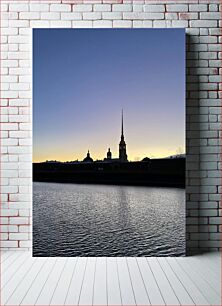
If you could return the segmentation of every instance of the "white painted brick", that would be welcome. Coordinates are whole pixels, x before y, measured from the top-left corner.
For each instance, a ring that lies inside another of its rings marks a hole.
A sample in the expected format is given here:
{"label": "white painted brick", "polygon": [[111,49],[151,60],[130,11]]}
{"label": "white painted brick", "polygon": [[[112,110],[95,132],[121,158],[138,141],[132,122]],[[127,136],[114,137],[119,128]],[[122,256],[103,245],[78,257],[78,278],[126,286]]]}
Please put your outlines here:
{"label": "white painted brick", "polygon": [[171,27],[172,25],[172,24],[171,20],[154,20],[153,24],[154,28],[160,28]]}
{"label": "white painted brick", "polygon": [[213,12],[217,12],[219,9],[219,8],[218,4],[209,4],[209,11]]}
{"label": "white painted brick", "polygon": [[1,63],[2,67],[18,67],[18,60],[2,60]]}
{"label": "white painted brick", "polygon": [[200,12],[207,11],[207,4],[189,4],[189,11],[193,11]]}
{"label": "white painted brick", "polygon": [[20,227],[13,225],[0,225],[0,232],[18,232],[18,228]]}
{"label": "white painted brick", "polygon": [[10,194],[10,201],[13,201],[11,202],[16,201],[16,202],[19,201],[30,201],[30,199],[31,195],[23,194]]}
{"label": "white painted brick", "polygon": [[20,209],[19,212],[19,216],[24,217],[29,217],[30,215],[30,209]]}
{"label": "white painted brick", "polygon": [[10,89],[13,90],[29,90],[30,88],[30,87],[29,83],[11,83],[10,85]]}
{"label": "white painted brick", "polygon": [[5,178],[9,178],[18,177],[18,171],[14,170],[4,170],[0,171],[2,172],[2,177]]}
{"label": "white painted brick", "polygon": [[93,24],[91,20],[83,20],[79,21],[72,21],[72,26],[75,28],[92,28],[92,26]]}
{"label": "white painted brick", "polygon": [[18,44],[8,44],[8,47],[9,51],[18,51],[19,47],[18,49]]}
{"label": "white painted brick", "polygon": [[17,139],[13,139],[7,138],[9,139],[2,139],[1,141],[1,145],[4,146],[13,146],[18,145],[18,140]]}
{"label": "white painted brick", "polygon": [[147,12],[165,12],[165,9],[164,5],[151,5],[147,4],[149,5],[144,5],[144,11]]}
{"label": "white painted brick", "polygon": [[14,100],[9,100],[9,105],[13,107],[14,106],[29,106],[30,104],[29,100],[27,99],[12,99]]}
{"label": "white painted brick", "polygon": [[8,4],[4,3],[2,3],[1,6],[1,11],[4,12],[8,11]]}
{"label": "white painted brick", "polygon": [[102,18],[102,13],[100,12],[85,12],[87,13],[83,13],[83,19],[88,20],[97,20]]}
{"label": "white painted brick", "polygon": [[143,13],[137,12],[139,13],[135,12],[123,12],[123,19],[146,19],[150,20],[149,19],[153,20],[160,19],[164,19],[164,14],[162,13]]}
{"label": "white painted brick", "polygon": [[18,242],[16,241],[0,241],[0,247],[3,248],[14,248],[12,247],[17,248],[18,246]]}
{"label": "white painted brick", "polygon": [[207,28],[210,27],[208,28],[213,27],[217,27],[217,21],[213,20],[191,20],[190,22],[190,26],[193,27],[205,27]]}
{"label": "white painted brick", "polygon": [[37,3],[30,3],[30,11],[34,11],[38,12],[49,11],[49,4]]}
{"label": "white painted brick", "polygon": [[166,10],[169,12],[187,12],[188,10],[188,5],[182,4],[174,4],[170,5],[171,4],[167,5],[166,6]]}
{"label": "white painted brick", "polygon": [[112,28],[112,21],[110,20],[96,20],[94,21],[93,22],[93,27],[96,28]]}
{"label": "white painted brick", "polygon": [[3,130],[7,130],[11,131],[9,130],[13,131],[18,130],[18,123],[5,123],[1,125],[1,130],[5,131]]}
{"label": "white painted brick", "polygon": [[60,13],[56,12],[48,12],[46,13],[41,13],[41,19],[52,20],[60,20]]}
{"label": "white painted brick", "polygon": [[20,123],[19,126],[20,130],[31,130],[30,124],[28,123]]}
{"label": "white painted brick", "polygon": [[[142,28],[143,26],[143,21],[141,20],[136,20],[134,21],[133,22],[133,28]],[[151,27],[152,25],[152,20],[151,22]]]}
{"label": "white painted brick", "polygon": [[221,13],[217,12],[219,13],[213,12],[201,12],[200,15],[200,19],[204,19],[207,20],[211,19],[220,20],[221,18]]}
{"label": "white painted brick", "polygon": [[21,225],[23,226],[19,226],[19,232],[24,233],[29,233],[30,231],[30,227],[26,225],[27,226],[23,225],[25,226]]}
{"label": "white painted brick", "polygon": [[[35,28],[49,28],[50,26],[50,22],[47,20],[37,20],[33,21],[30,21],[30,27]],[[23,49],[23,51],[27,51],[25,50]],[[20,50],[22,50],[21,48]]]}
{"label": "white painted brick", "polygon": [[10,233],[9,235],[9,239],[10,241],[17,240],[28,240],[28,233]]}
{"label": "white painted brick", "polygon": [[19,241],[19,247],[22,248],[31,248],[32,244],[31,246],[31,241]]}
{"label": "white painted brick", "polygon": [[1,35],[17,35],[18,33],[18,28],[2,28],[1,31]]}
{"label": "white painted brick", "polygon": [[94,4],[93,7],[93,11],[106,12],[111,11],[111,4]]}
{"label": "white painted brick", "polygon": [[139,4],[134,4],[133,7],[133,11],[136,12],[142,12],[143,10],[143,5]]}
{"label": "white painted brick", "polygon": [[1,80],[3,84],[5,82],[14,83],[18,81],[18,76],[14,76],[9,75],[5,76],[2,76]]}
{"label": "white painted brick", "polygon": [[187,13],[179,13],[179,19],[183,20],[198,19],[198,13],[189,13],[185,12]]}
{"label": "white painted brick", "polygon": [[50,11],[63,12],[67,12],[71,11],[71,5],[67,4],[51,4],[50,7]]}
{"label": "white painted brick", "polygon": [[188,21],[186,20],[172,20],[172,26],[176,28],[184,28],[188,27]]}
{"label": "white painted brick", "polygon": [[12,122],[28,122],[30,121],[30,117],[26,115],[10,115],[9,117],[9,121]]}
{"label": "white painted brick", "polygon": [[9,160],[9,162],[18,162],[18,156],[13,154],[12,155],[8,154]]}
{"label": "white painted brick", "polygon": [[27,20],[9,20],[9,27],[29,27],[29,21]]}
{"label": "white painted brick", "polygon": [[73,5],[73,11],[80,12],[91,12],[92,10],[92,4],[75,4],[77,5]]}
{"label": "white painted brick", "polygon": [[2,91],[1,93],[1,97],[4,98],[18,98],[18,92],[14,91],[8,91],[10,90],[6,91]]}
{"label": "white painted brick", "polygon": [[122,19],[122,13],[120,12],[104,12],[106,13],[102,13],[102,19],[106,19],[113,20],[118,19],[116,20],[121,19]]}
{"label": "white painted brick", "polygon": [[178,18],[178,13],[166,13],[165,15],[165,19],[170,20],[177,20]]}
{"label": "white painted brick", "polygon": [[[18,216],[18,210],[16,209],[1,209],[1,216],[3,217],[7,217]],[[10,190],[11,187],[13,192],[13,188],[15,189],[18,187],[14,186],[4,186],[2,187],[4,191],[4,187],[5,189],[6,190]],[[14,193],[10,191],[8,192],[3,192],[6,193]]]}
{"label": "white painted brick", "polygon": [[133,8],[131,4],[113,4],[112,7],[112,11],[124,12],[128,12],[132,11]]}
{"label": "white painted brick", "polygon": [[29,224],[29,219],[26,217],[11,217],[9,220],[9,224],[17,224],[22,225]]}
{"label": "white painted brick", "polygon": [[23,13],[19,13],[19,19],[40,19],[40,13],[38,12],[21,12]]}
{"label": "white painted brick", "polygon": [[52,20],[54,21],[50,21],[50,26],[53,28],[71,28],[72,23],[70,22],[72,21],[68,21]]}
{"label": "white painted brick", "polygon": [[29,5],[24,3],[18,3],[14,4],[9,4],[9,11],[13,12],[14,11],[18,12],[27,11],[29,10]]}
{"label": "white painted brick", "polygon": [[81,20],[82,18],[82,14],[78,12],[72,12],[70,13],[61,13],[61,20]]}
{"label": "white painted brick", "polygon": [[114,27],[119,28],[126,28],[130,27],[128,28],[132,27],[132,21],[126,20],[114,20],[113,23],[113,27],[116,28]]}
{"label": "white painted brick", "polygon": [[9,70],[9,74],[14,75],[30,75],[31,71],[30,72],[30,68],[10,68]]}
{"label": "white painted brick", "polygon": [[209,63],[209,67],[219,67],[217,68],[221,67],[221,60],[210,60]]}

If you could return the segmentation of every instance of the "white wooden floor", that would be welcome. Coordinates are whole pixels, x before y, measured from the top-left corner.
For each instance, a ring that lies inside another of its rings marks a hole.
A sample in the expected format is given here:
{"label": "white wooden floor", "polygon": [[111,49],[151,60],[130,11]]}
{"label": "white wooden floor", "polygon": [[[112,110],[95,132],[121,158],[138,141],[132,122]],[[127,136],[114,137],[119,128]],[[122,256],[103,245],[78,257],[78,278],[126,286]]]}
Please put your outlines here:
{"label": "white wooden floor", "polygon": [[0,305],[123,305],[221,305],[221,260],[220,253],[210,253],[193,257],[167,258],[101,258],[32,258],[30,253],[20,251],[12,252],[1,252],[1,298]]}

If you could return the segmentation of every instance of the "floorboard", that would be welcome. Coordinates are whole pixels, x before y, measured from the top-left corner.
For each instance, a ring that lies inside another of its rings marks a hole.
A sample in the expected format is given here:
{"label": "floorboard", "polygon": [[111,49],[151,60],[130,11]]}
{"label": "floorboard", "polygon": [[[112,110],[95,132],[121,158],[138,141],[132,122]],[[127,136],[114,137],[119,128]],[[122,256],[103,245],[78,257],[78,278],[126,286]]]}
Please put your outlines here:
{"label": "floorboard", "polygon": [[221,254],[216,252],[190,257],[137,257],[100,257],[94,258],[90,257],[62,258],[40,258],[32,257],[31,253],[26,252],[6,251],[1,258],[1,298],[0,305],[52,305],[56,306],[69,305],[91,306],[96,305],[100,306],[141,305],[172,305],[221,305]]}

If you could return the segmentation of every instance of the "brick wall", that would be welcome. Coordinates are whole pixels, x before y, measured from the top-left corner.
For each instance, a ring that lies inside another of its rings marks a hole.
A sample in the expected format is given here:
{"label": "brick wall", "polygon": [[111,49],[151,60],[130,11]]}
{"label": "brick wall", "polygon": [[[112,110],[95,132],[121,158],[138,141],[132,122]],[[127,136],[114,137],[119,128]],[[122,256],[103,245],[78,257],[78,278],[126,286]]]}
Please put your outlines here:
{"label": "brick wall", "polygon": [[52,27],[79,28],[123,27],[128,28],[162,28],[181,27],[186,28],[187,38],[187,97],[186,101],[187,123],[187,222],[187,253],[203,250],[218,250],[221,245],[221,211],[220,207],[221,191],[220,151],[221,95],[221,57],[221,8],[220,1],[214,0],[136,0],[132,1],[98,0],[46,0],[12,1],[1,1],[1,134],[1,248],[20,249],[29,248],[31,244],[31,206],[32,184],[31,176],[32,130],[31,116],[32,110],[32,79],[31,72],[32,28]]}

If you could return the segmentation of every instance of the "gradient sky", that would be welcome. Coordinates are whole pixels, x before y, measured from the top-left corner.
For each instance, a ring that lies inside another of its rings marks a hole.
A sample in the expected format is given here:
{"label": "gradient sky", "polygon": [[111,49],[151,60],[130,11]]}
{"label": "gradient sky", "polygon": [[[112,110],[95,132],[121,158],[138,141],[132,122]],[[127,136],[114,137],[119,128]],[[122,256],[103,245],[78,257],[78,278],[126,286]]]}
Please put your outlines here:
{"label": "gradient sky", "polygon": [[114,157],[118,157],[118,146],[120,139],[121,117],[121,109],[124,108],[124,133],[127,146],[127,152],[129,160],[137,160],[146,156],[151,157],[162,157],[185,151],[185,29],[34,29],[33,47],[34,97],[34,162],[56,159],[61,161],[83,159],[89,148],[92,158],[97,159],[103,159],[106,155],[107,149],[110,147]]}

